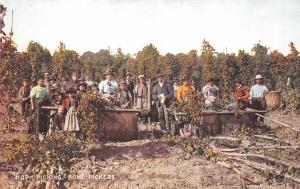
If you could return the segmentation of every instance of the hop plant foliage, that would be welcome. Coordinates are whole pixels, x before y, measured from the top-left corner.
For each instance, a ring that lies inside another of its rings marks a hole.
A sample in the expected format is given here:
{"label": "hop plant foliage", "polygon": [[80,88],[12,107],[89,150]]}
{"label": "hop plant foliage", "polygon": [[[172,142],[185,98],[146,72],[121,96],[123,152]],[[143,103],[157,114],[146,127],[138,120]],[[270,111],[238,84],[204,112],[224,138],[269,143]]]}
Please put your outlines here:
{"label": "hop plant foliage", "polygon": [[25,173],[24,174],[31,176],[39,174],[48,174],[51,169],[53,170],[52,174],[61,175],[62,180],[66,178],[69,172],[71,167],[75,161],[74,160],[80,156],[80,152],[81,142],[71,133],[55,132],[46,137],[44,141],[40,142],[36,136],[27,136],[0,144],[3,151],[3,156],[10,164],[19,163],[23,165]]}
{"label": "hop plant foliage", "polygon": [[197,122],[199,115],[201,112],[204,105],[204,97],[199,93],[196,97],[190,96],[190,97],[178,102],[174,102],[171,107],[173,109],[177,112],[185,112],[191,118],[192,122],[192,123],[194,126]]}
{"label": "hop plant foliage", "polygon": [[92,92],[87,92],[89,93],[84,94],[81,99],[80,104],[77,110],[78,112],[78,116],[80,123],[80,131],[84,140],[88,142],[95,142],[97,139],[97,121],[98,111],[99,109],[103,109],[105,107],[105,103],[102,98],[98,95]]}

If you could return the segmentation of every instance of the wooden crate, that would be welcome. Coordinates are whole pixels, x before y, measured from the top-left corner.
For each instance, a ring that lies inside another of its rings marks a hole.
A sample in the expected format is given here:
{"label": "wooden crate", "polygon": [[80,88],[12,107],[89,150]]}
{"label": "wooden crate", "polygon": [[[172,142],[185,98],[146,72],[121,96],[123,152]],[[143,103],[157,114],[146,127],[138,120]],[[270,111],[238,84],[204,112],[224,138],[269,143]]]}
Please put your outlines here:
{"label": "wooden crate", "polygon": [[99,126],[102,128],[101,131],[106,140],[111,141],[125,141],[136,140],[138,137],[138,135],[137,112],[138,114],[139,110],[125,109],[119,109],[115,110],[100,110],[99,114],[100,114],[101,117]]}

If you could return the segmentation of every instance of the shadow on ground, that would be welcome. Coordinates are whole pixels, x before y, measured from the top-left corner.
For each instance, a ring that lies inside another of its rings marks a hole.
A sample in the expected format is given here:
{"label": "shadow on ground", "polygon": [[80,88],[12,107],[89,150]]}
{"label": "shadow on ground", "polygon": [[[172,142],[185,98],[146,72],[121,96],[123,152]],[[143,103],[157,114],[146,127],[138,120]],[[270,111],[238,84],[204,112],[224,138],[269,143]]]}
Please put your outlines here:
{"label": "shadow on ground", "polygon": [[112,158],[119,160],[128,160],[136,158],[152,159],[164,157],[170,153],[168,149],[168,146],[160,141],[153,141],[155,142],[150,142],[142,144],[138,144],[130,146],[122,145],[123,146],[110,145],[106,145],[100,148],[96,149],[91,149],[89,152],[89,156],[95,156],[96,160],[101,160],[103,161],[107,159]]}

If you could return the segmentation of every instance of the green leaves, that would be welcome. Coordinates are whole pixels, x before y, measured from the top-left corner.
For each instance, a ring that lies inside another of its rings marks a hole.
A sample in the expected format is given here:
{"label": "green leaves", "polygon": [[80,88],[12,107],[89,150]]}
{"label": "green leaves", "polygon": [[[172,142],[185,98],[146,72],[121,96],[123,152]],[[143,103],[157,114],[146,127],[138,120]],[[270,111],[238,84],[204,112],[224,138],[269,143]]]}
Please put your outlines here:
{"label": "green leaves", "polygon": [[97,122],[96,124],[97,118],[97,109],[103,109],[105,105],[104,101],[101,98],[101,97],[96,94],[92,92],[89,92],[84,95],[83,95],[79,106],[77,110],[78,112],[78,116],[80,123],[80,132],[83,136],[83,138],[86,142],[91,143],[92,143],[98,140],[96,129],[97,129]]}
{"label": "green leaves", "polygon": [[42,76],[44,71],[45,72],[52,68],[51,67],[52,56],[49,51],[49,50],[43,47],[38,43],[31,40],[27,48],[27,53],[26,53],[28,60],[28,61],[31,66],[31,72],[37,76]]}
{"label": "green leaves", "polygon": [[65,44],[64,45],[61,41],[60,43],[60,47],[59,45],[58,50],[55,51],[53,55],[53,65],[52,67],[54,72],[58,74],[61,77],[68,78],[71,76],[72,72],[80,72],[81,66],[81,64],[79,60],[79,56],[77,52],[73,50],[67,50]]}

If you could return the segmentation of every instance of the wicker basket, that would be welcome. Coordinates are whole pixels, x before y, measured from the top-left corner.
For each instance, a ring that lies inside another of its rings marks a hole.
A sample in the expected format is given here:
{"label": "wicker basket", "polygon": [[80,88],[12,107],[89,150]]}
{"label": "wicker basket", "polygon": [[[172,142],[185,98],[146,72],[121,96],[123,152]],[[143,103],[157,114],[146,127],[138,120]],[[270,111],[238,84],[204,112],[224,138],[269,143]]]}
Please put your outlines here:
{"label": "wicker basket", "polygon": [[281,100],[281,96],[280,91],[270,91],[266,94],[265,98],[267,107],[273,108],[276,107],[280,106]]}

